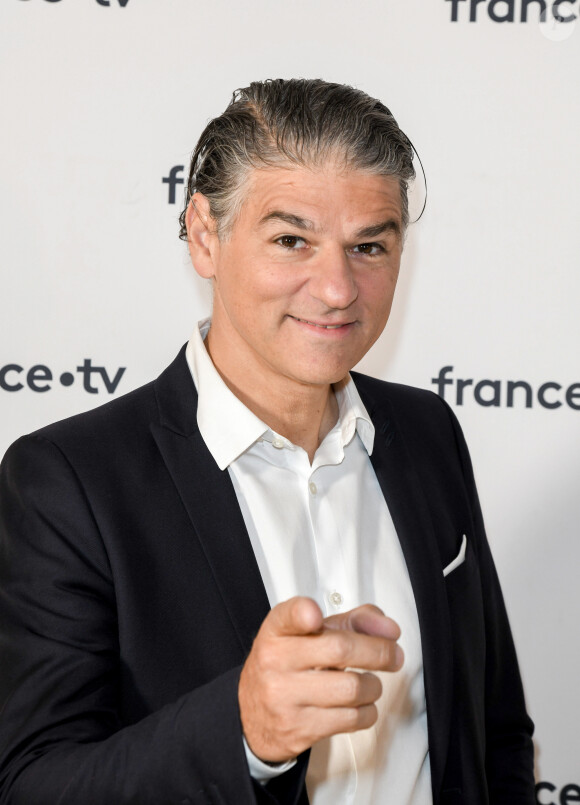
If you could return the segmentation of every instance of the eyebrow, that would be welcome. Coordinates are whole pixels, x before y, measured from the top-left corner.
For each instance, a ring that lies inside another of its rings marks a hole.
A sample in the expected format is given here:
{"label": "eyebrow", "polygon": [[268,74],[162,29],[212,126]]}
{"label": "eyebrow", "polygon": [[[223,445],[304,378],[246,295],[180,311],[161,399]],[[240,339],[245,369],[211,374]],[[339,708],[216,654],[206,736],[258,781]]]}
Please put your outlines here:
{"label": "eyebrow", "polygon": [[259,226],[263,226],[271,221],[279,221],[290,225],[300,229],[313,230],[315,229],[314,222],[292,213],[285,212],[280,210],[274,210],[261,218],[259,222]]}
{"label": "eyebrow", "polygon": [[399,236],[401,232],[401,224],[395,219],[388,219],[388,220],[365,227],[359,230],[355,234],[355,239],[373,238],[387,232],[393,232]]}
{"label": "eyebrow", "polygon": [[[313,221],[292,213],[279,210],[273,210],[261,218],[259,222],[259,226],[263,226],[272,221],[279,221],[302,230],[314,231],[316,227]],[[395,219],[389,219],[362,228],[354,234],[354,240],[377,237],[382,234],[388,232],[393,232],[397,235],[401,235],[401,225],[399,221]]]}

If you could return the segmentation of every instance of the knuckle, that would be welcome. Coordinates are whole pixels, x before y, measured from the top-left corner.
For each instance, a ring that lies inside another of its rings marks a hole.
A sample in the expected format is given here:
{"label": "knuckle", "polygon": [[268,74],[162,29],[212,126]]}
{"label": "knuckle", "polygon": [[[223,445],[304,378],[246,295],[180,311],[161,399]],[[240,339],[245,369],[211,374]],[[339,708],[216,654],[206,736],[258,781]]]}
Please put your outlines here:
{"label": "knuckle", "polygon": [[362,684],[362,680],[360,675],[354,672],[346,672],[342,681],[344,700],[349,703],[357,703],[361,697]]}
{"label": "knuckle", "polygon": [[279,685],[277,679],[271,675],[268,675],[261,680],[261,690],[260,697],[264,703],[275,703],[279,701],[280,697]]}
{"label": "knuckle", "polygon": [[394,664],[395,651],[394,650],[394,644],[390,641],[386,639],[381,639],[380,656],[381,667],[387,670],[391,668]]}
{"label": "knuckle", "polygon": [[278,654],[275,647],[271,641],[261,641],[255,645],[256,651],[256,660],[260,668],[269,669],[276,667],[276,662]]}
{"label": "knuckle", "polygon": [[351,638],[349,632],[337,632],[329,635],[329,658],[331,666],[341,668],[346,666],[351,652]]}

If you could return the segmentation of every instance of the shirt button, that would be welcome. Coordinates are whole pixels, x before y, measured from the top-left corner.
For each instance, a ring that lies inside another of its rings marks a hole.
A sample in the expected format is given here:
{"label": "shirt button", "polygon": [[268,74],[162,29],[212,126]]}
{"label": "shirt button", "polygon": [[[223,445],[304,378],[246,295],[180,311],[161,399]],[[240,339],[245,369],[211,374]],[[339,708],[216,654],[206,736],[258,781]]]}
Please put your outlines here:
{"label": "shirt button", "polygon": [[336,591],[334,591],[328,595],[328,599],[330,603],[333,607],[338,608],[343,605],[343,595]]}
{"label": "shirt button", "polygon": [[279,437],[275,437],[272,441],[272,446],[278,449],[282,449],[284,446],[284,440]]}
{"label": "shirt button", "polygon": [[317,487],[315,483],[314,482],[310,482],[308,485],[309,490],[311,494],[311,495],[315,496],[317,493]]}

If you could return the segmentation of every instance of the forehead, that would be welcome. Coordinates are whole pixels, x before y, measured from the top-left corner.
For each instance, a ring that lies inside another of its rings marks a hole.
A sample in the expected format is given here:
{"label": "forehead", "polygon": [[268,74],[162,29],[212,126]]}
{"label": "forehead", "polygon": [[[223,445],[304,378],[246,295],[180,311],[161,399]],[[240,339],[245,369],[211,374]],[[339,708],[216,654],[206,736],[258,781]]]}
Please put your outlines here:
{"label": "forehead", "polygon": [[244,198],[238,222],[244,228],[264,228],[277,219],[273,213],[281,212],[307,221],[313,229],[324,231],[338,226],[342,229],[355,228],[385,220],[391,220],[402,228],[401,195],[399,181],[396,177],[372,174],[361,170],[344,168],[333,163],[328,163],[318,167],[290,166],[251,170],[244,184],[243,193]]}

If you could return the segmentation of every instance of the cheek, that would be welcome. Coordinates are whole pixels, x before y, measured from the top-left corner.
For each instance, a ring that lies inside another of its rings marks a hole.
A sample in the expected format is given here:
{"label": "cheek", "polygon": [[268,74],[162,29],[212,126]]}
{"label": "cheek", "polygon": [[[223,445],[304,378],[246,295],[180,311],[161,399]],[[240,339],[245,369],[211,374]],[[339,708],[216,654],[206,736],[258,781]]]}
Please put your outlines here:
{"label": "cheek", "polygon": [[265,312],[268,308],[272,311],[287,312],[292,299],[300,295],[301,284],[297,277],[289,270],[282,271],[265,269],[261,272],[239,277],[238,284],[234,286],[235,292],[232,296],[235,304],[250,306],[257,309],[259,307]]}
{"label": "cheek", "polygon": [[390,274],[386,276],[377,275],[376,277],[371,277],[369,282],[365,284],[364,292],[366,301],[370,311],[379,319],[389,314],[392,303],[396,286],[396,278]]}
{"label": "cheek", "polygon": [[230,273],[227,277],[223,277],[216,290],[219,294],[221,303],[235,327],[251,338],[273,338],[292,307],[292,300],[295,294],[292,278],[287,274],[281,277],[279,272],[264,270],[257,272],[247,265],[245,270]]}

